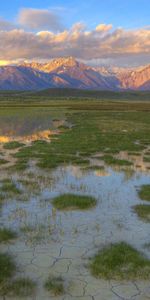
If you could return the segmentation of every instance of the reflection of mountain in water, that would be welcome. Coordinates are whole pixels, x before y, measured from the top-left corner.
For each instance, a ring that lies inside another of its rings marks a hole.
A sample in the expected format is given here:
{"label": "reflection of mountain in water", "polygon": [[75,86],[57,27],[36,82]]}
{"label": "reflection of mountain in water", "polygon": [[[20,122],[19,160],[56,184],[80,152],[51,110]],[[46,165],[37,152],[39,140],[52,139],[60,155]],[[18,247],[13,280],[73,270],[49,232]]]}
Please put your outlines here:
{"label": "reflection of mountain in water", "polygon": [[53,121],[54,117],[55,119],[55,113],[53,118],[53,114],[49,111],[41,110],[34,110],[30,111],[23,108],[22,109],[18,109],[7,112],[0,112],[0,136],[7,137],[12,137],[27,136],[33,134],[38,134],[38,132],[41,132],[47,130],[55,130],[58,126],[63,124],[65,120],[61,120],[57,122]]}

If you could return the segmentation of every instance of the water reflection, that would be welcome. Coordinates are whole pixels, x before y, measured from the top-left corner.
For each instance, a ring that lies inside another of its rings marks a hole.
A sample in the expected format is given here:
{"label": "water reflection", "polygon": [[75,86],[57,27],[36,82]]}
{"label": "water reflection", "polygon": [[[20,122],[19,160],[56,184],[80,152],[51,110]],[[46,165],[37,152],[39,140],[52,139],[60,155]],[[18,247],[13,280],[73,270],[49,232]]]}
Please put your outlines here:
{"label": "water reflection", "polygon": [[0,114],[0,131],[1,141],[5,141],[5,137],[6,137],[6,141],[8,141],[9,137],[26,136],[47,130],[54,130],[65,123],[65,115],[63,111],[59,112],[48,108],[18,108],[16,109],[7,110],[5,109],[1,109]]}

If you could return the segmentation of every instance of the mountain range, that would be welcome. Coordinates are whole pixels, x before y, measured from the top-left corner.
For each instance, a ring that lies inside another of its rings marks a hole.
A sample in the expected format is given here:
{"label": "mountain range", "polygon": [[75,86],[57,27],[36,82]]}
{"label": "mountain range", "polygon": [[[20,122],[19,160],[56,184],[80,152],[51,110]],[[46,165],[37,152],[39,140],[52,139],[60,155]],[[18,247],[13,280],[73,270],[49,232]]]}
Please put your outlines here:
{"label": "mountain range", "polygon": [[48,88],[70,88],[98,90],[123,91],[128,90],[135,90],[146,91],[150,90],[150,65],[145,66],[136,68],[116,68],[96,67],[88,66],[78,61],[72,57],[68,57],[64,58],[58,58],[53,60],[46,63],[31,62],[31,63],[24,62],[24,63],[18,65],[8,66],[0,66],[0,90],[40,90]]}

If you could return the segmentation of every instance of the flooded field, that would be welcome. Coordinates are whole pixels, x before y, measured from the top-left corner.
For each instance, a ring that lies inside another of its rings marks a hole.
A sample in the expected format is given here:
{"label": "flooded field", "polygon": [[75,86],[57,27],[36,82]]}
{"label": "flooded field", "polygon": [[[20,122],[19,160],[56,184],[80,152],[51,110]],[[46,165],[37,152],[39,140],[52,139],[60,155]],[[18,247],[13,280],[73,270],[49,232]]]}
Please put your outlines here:
{"label": "flooded field", "polygon": [[[27,108],[23,113],[22,108],[18,109],[1,110],[0,127],[1,142],[0,147],[0,260],[3,270],[0,274],[0,300],[29,299],[45,300],[52,299],[73,300],[77,299],[94,300],[145,300],[150,298],[150,204],[150,152],[149,111],[143,112],[126,111],[117,112],[92,110],[92,102],[90,110],[82,110],[77,107],[68,108],[69,104],[64,108]],[[112,253],[114,247],[120,247],[117,258]],[[124,252],[125,261],[122,261],[121,252]]]}

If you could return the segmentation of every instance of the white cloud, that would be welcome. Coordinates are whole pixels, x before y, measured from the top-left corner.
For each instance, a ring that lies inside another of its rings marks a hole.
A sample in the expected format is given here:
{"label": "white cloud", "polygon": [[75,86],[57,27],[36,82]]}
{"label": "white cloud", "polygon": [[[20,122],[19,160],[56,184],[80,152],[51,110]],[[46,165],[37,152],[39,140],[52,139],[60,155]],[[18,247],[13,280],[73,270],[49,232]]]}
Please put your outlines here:
{"label": "white cloud", "polygon": [[105,31],[103,32],[108,31],[112,29],[112,24],[99,24],[96,28],[97,33],[98,32],[103,31]]}
{"label": "white cloud", "polygon": [[[150,60],[150,28],[148,27],[136,30],[125,30],[120,28],[113,30],[111,24],[99,24],[95,30],[87,30],[87,29],[84,23],[79,23],[75,24],[68,30],[63,30],[57,31],[61,25],[55,17],[50,20],[49,17],[44,17],[46,11],[44,10],[37,10],[27,9],[29,10],[22,10],[19,16],[19,23],[24,27],[27,25],[34,30],[30,32],[20,28],[12,29],[12,25],[8,22],[0,19],[0,60],[6,60],[11,61],[22,59],[49,59],[60,56],[75,56],[76,58],[89,61],[92,60],[118,61],[120,65],[122,61],[128,61],[134,64],[139,59],[140,64],[143,62]],[[50,26],[52,29],[42,29],[42,26]],[[35,30],[39,27],[39,31]]]}
{"label": "white cloud", "polygon": [[37,9],[25,8],[21,10],[20,11],[18,17],[18,23],[22,26],[31,30],[46,30],[59,31],[63,29],[63,26],[60,17],[53,11],[48,10],[44,9]]}

